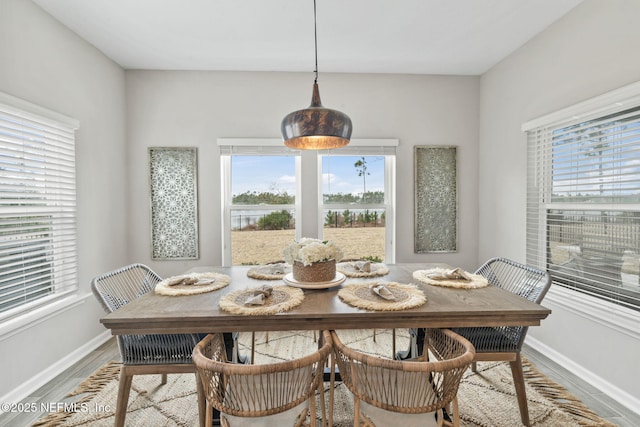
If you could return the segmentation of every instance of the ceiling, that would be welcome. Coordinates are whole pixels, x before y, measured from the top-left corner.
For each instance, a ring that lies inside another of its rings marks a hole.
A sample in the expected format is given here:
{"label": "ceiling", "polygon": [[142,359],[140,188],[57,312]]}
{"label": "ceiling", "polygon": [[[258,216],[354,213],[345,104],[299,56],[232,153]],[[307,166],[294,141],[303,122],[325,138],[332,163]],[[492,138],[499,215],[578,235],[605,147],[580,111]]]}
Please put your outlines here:
{"label": "ceiling", "polygon": [[[314,71],[313,0],[33,0],[41,7],[125,69],[271,71]],[[318,65],[321,72],[481,75],[576,6],[583,0],[317,0]]]}

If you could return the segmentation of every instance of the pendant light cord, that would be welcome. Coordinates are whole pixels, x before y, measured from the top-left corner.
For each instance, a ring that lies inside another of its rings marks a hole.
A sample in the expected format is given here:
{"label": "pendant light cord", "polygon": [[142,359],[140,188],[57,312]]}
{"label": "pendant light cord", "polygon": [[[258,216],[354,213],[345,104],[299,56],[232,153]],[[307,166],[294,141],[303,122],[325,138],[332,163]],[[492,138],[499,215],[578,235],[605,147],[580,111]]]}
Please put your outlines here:
{"label": "pendant light cord", "polygon": [[315,78],[314,83],[317,83],[318,77],[318,57],[317,36],[317,28],[316,7],[316,0],[314,0],[314,30],[315,52]]}

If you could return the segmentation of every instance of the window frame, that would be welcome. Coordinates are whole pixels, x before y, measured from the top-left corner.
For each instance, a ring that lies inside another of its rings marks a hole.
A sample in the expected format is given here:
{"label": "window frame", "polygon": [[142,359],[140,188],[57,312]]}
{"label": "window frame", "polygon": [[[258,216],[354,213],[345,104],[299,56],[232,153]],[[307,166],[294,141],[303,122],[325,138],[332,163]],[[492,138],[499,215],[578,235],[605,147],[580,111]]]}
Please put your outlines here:
{"label": "window frame", "polygon": [[294,204],[275,205],[243,206],[243,210],[278,210],[294,208],[295,212],[296,238],[300,238],[301,234],[299,225],[302,221],[301,206],[301,158],[299,150],[292,150],[283,145],[280,140],[265,138],[220,138],[217,142],[220,149],[220,180],[222,187],[221,195],[222,199],[221,207],[222,229],[222,265],[232,265],[231,235],[232,227],[231,213],[234,207],[232,203],[231,175],[232,171],[231,164],[231,156],[236,155],[257,156],[261,155],[278,156],[295,156],[296,191]]}
{"label": "window frame", "polygon": [[[640,81],[522,124],[522,131],[527,134],[527,156],[528,160],[527,179],[527,263],[546,269],[550,262],[548,249],[549,243],[549,213],[555,210],[568,211],[613,211],[640,212],[640,204],[631,202],[623,203],[599,203],[595,202],[585,203],[560,202],[552,200],[553,188],[553,154],[545,156],[539,144],[544,144],[550,147],[554,131],[576,124],[584,123],[611,115],[621,113],[633,108],[640,106]],[[585,289],[554,280],[554,285],[565,288],[567,292],[582,295],[577,300],[581,301],[592,300],[625,312],[636,313],[631,316],[637,316],[640,305],[633,308],[609,300],[604,296],[588,292],[586,284]],[[588,310],[588,304],[578,306]],[[620,292],[621,297],[625,299],[625,292]]]}
{"label": "window frame", "polygon": [[[396,164],[396,155],[395,150],[398,145],[398,139],[363,139],[353,141],[346,147],[334,150],[329,150],[318,152],[317,160],[318,164],[318,205],[317,212],[318,236],[323,236],[325,219],[324,210],[333,210],[342,211],[346,209],[385,209],[385,263],[395,263],[395,206],[396,194],[395,190]],[[373,156],[384,157],[385,161],[384,170],[384,202],[380,204],[361,204],[356,207],[346,204],[325,204],[323,198],[323,190],[322,169],[323,158],[329,156]]]}
{"label": "window frame", "polygon": [[[51,269],[52,279],[46,287],[52,292],[37,298],[29,299],[0,313],[0,336],[4,338],[29,325],[70,307],[81,299],[78,295],[77,222],[75,147],[75,132],[79,127],[79,121],[4,93],[0,91],[0,113],[7,118],[7,130],[17,127],[24,136],[8,137],[6,148],[1,149],[11,157],[12,146],[16,147],[20,144],[28,145],[36,148],[35,154],[41,163],[42,170],[47,171],[40,185],[46,185],[46,179],[62,183],[46,188],[47,202],[39,207],[13,207],[9,205],[1,206],[3,215],[23,215],[30,212],[49,215],[49,232],[52,236],[47,240],[51,246],[51,260],[40,264]],[[28,183],[31,176],[30,167],[18,173],[26,175],[24,182]],[[17,182],[15,177],[7,179],[6,184],[8,189]],[[44,168],[45,162],[41,159],[51,159],[53,168]],[[34,137],[30,139],[26,136],[33,130]],[[64,180],[61,180],[59,174],[66,174]],[[53,188],[53,193],[48,192]]]}
{"label": "window frame", "polygon": [[[222,237],[222,265],[232,265],[231,244],[231,155],[296,155],[296,189],[294,209],[295,209],[296,239],[303,237],[320,238],[323,230],[322,169],[322,156],[336,154],[355,155],[370,155],[385,156],[385,213],[386,217],[385,242],[385,261],[391,263],[395,262],[395,151],[399,143],[397,139],[353,139],[347,147],[334,150],[292,150],[283,145],[281,138],[218,138],[217,143],[220,150],[221,211]],[[261,205],[260,209],[278,209],[291,205]],[[314,179],[302,172],[315,169]],[[314,210],[315,215],[309,215],[309,210]],[[317,193],[317,198],[310,196]]]}

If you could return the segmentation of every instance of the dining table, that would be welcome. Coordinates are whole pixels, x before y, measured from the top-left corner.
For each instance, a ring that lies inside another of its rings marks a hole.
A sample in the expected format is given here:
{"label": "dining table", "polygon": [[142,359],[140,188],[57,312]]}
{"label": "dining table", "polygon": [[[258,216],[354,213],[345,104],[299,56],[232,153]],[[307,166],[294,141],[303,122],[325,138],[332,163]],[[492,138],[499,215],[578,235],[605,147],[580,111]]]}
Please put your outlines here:
{"label": "dining table", "polygon": [[[380,277],[348,277],[341,283],[327,287],[306,287],[302,289],[304,297],[300,304],[285,311],[269,314],[257,314],[232,313],[221,308],[220,300],[230,293],[267,285],[286,285],[282,280],[264,280],[252,278],[247,274],[251,266],[204,266],[190,268],[186,273],[219,273],[229,276],[229,285],[214,291],[191,295],[171,296],[150,292],[102,318],[101,322],[113,335],[132,334],[155,334],[310,330],[368,329],[373,328],[442,328],[484,326],[536,326],[551,313],[550,309],[492,285],[475,289],[466,289],[436,286],[415,280],[413,271],[449,267],[439,263],[398,263],[387,265],[388,273]],[[394,283],[413,285],[424,293],[427,302],[415,307],[399,310],[373,310],[356,307],[344,302],[337,293],[351,284],[371,282]]]}
{"label": "dining table", "polygon": [[[225,338],[230,361],[235,347],[232,336],[240,332],[312,330],[373,329],[409,328],[420,333],[426,328],[441,328],[483,326],[536,326],[551,313],[549,309],[495,286],[488,286],[472,289],[446,287],[427,284],[414,278],[414,272],[451,269],[446,263],[398,263],[383,265],[388,271],[383,276],[369,277],[344,277],[344,281],[333,281],[329,284],[305,285],[294,281],[257,279],[248,275],[253,266],[203,266],[190,268],[178,276],[215,274],[225,276],[229,284],[213,291],[188,295],[165,295],[151,291],[102,318],[101,322],[113,335],[144,334],[204,333],[222,332]],[[363,308],[350,304],[339,295],[340,291],[359,284],[369,287],[379,284],[409,286],[425,296],[419,305],[397,310],[378,310]],[[303,291],[302,301],[297,305],[276,313],[247,312],[229,312],[221,302],[238,293],[242,294],[267,285],[274,289],[278,286],[292,286]],[[325,380],[329,381],[332,375],[339,381],[339,372],[331,373],[328,367],[325,371]],[[213,409],[213,425],[220,425],[218,410]],[[412,352],[408,350],[397,353],[396,358],[402,359]],[[237,361],[244,356],[235,354]]]}

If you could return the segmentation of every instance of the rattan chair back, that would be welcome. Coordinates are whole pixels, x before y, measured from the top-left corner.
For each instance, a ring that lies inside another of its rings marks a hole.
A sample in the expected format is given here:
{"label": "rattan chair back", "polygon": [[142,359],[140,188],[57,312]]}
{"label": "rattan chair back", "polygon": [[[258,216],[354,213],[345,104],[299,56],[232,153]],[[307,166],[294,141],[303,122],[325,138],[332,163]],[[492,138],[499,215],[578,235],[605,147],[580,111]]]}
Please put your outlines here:
{"label": "rattan chair back", "polygon": [[[473,360],[475,351],[471,343],[454,332],[444,329],[426,329],[425,347],[423,357],[409,361],[400,361],[383,358],[377,355],[368,355],[345,345],[339,338],[339,332],[332,331],[335,359],[337,363],[341,379],[354,396],[355,424],[360,422],[361,415],[359,411],[361,401],[378,408],[400,414],[422,414],[434,412],[446,407],[455,400],[462,375]],[[397,425],[406,425],[400,416],[397,420]]]}
{"label": "rattan chair back", "polygon": [[[224,414],[236,417],[263,417],[283,413],[309,401],[311,426],[315,426],[315,393],[322,388],[324,368],[332,349],[331,333],[324,331],[322,345],[315,351],[300,358],[275,363],[251,365],[231,363],[227,361],[225,343],[221,333],[210,334],[198,343],[193,352],[193,360],[199,374],[208,406],[216,408],[221,414],[221,423],[226,423]],[[289,425],[302,425],[307,415],[306,408],[303,414],[297,413]],[[323,405],[324,416],[324,399],[320,399]]]}

